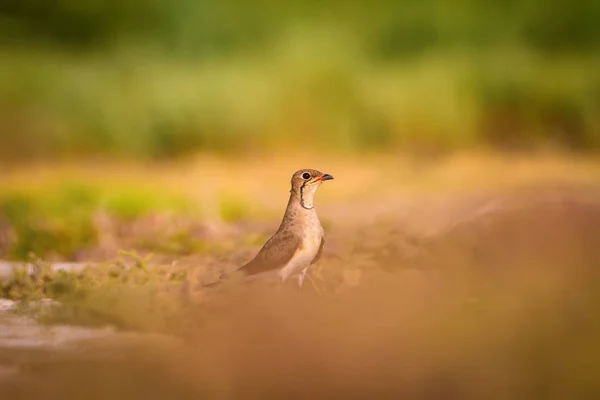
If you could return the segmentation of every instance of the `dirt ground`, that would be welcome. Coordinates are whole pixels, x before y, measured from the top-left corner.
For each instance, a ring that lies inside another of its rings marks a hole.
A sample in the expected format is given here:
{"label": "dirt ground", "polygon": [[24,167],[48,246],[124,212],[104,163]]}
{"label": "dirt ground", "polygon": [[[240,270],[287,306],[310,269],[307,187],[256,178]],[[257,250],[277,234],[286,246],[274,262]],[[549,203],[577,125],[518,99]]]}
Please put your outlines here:
{"label": "dirt ground", "polygon": [[[355,168],[356,174],[344,173],[330,184],[323,188],[319,213],[328,233],[324,257],[311,273],[315,284],[300,290],[289,284],[282,287],[225,283],[215,289],[199,291],[201,300],[179,315],[169,334],[144,333],[111,327],[42,326],[25,317],[5,314],[0,321],[0,399],[62,399],[333,398],[475,399],[593,398],[600,394],[597,377],[600,372],[600,318],[597,312],[600,301],[600,186],[593,185],[594,175],[565,183],[563,179],[539,180],[523,185],[466,184],[462,190],[430,190],[409,179],[407,185],[395,184],[373,196],[360,190],[361,184],[380,183],[387,178]],[[251,257],[277,225],[280,207],[255,219],[227,222],[217,220],[184,226],[223,244],[220,250],[185,255],[157,254],[158,263],[177,261],[182,267],[208,275],[236,265]],[[119,246],[136,229],[111,235]],[[440,169],[426,186],[446,181]],[[348,177],[357,180],[360,188],[343,186]],[[455,188],[461,181],[446,170]],[[94,254],[100,258],[111,253],[105,249]],[[285,190],[271,202],[286,196]]]}

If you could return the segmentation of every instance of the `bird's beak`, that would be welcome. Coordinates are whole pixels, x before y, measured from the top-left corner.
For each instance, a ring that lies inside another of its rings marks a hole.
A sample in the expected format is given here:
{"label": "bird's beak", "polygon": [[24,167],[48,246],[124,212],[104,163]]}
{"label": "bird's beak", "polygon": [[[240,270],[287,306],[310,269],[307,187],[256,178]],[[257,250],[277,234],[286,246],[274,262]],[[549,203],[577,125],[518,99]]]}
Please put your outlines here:
{"label": "bird's beak", "polygon": [[332,175],[328,174],[324,174],[321,178],[320,180],[324,181],[328,180],[332,180],[335,178]]}

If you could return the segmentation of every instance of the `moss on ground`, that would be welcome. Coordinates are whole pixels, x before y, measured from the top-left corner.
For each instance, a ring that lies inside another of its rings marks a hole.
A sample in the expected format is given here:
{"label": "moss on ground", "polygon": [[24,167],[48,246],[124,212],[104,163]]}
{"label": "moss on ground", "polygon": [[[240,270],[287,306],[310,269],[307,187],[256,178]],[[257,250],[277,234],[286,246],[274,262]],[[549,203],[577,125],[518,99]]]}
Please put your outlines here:
{"label": "moss on ground", "polygon": [[189,269],[178,267],[173,264],[150,263],[151,256],[142,257],[135,253],[123,253],[123,257],[113,261],[92,265],[80,271],[53,270],[51,265],[32,258],[31,263],[34,267],[34,273],[23,268],[17,268],[11,278],[0,283],[0,298],[6,298],[20,302],[18,312],[28,313],[32,311],[30,305],[42,299],[56,300],[60,305],[34,309],[32,313],[39,321],[46,323],[64,323],[80,325],[94,325],[101,326],[110,324],[119,328],[152,331],[165,331],[170,326],[169,321],[181,312],[190,300],[185,288],[192,278],[188,276]]}

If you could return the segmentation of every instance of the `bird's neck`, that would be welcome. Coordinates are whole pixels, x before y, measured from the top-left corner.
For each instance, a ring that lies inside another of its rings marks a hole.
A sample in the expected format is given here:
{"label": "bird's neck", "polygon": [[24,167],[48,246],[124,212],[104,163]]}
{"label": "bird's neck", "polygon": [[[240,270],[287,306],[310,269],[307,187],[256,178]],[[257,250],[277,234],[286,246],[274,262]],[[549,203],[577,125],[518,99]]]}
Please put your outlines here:
{"label": "bird's neck", "polygon": [[292,190],[289,199],[281,227],[289,226],[303,223],[308,220],[313,218],[317,218],[316,212],[314,208],[314,191],[300,191]]}

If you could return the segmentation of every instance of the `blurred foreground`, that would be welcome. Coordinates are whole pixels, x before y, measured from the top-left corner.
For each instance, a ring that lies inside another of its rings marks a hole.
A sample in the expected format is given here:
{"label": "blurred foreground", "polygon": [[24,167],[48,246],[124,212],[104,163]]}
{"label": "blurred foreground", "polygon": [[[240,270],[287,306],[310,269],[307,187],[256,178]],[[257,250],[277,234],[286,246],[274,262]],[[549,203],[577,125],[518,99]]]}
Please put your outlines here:
{"label": "blurred foreground", "polygon": [[126,286],[115,275],[113,284],[91,290],[71,312],[76,321],[88,312],[97,324],[118,314],[124,326],[167,318],[160,330],[181,339],[119,339],[119,334],[96,340],[76,340],[53,351],[11,348],[0,351],[0,361],[10,373],[3,377],[0,387],[3,398],[88,398],[92,399],[229,398],[397,397],[422,399],[595,398],[600,392],[597,376],[600,371],[600,319],[598,313],[600,283],[598,276],[600,225],[600,206],[574,200],[497,215],[422,246],[423,252],[409,257],[398,247],[403,235],[391,234],[380,226],[365,227],[363,233],[373,241],[360,242],[367,248],[340,248],[341,261],[330,255],[321,266],[326,285],[317,279],[324,293],[318,294],[310,289],[227,286],[197,293],[203,299],[194,306],[179,290],[153,293],[162,284],[153,279],[139,287],[131,276]]}
{"label": "blurred foreground", "polygon": [[[298,158],[226,161],[208,157],[191,164],[124,168],[60,167],[13,173],[3,184],[4,256],[18,261],[34,249],[45,259],[67,259],[99,262],[82,275],[51,272],[42,260],[33,259],[41,271],[32,278],[19,274],[3,284],[3,297],[31,301],[49,297],[63,304],[35,314],[22,307],[16,313],[49,324],[44,334],[8,315],[0,321],[10,338],[0,337],[0,394],[2,398],[75,398],[106,399],[318,397],[396,397],[423,399],[594,398],[600,395],[600,320],[598,313],[600,286],[600,193],[597,185],[599,168],[594,159],[455,157],[425,161],[400,158],[320,158],[306,155]],[[203,279],[248,260],[278,224],[288,193],[289,172],[306,164],[335,173],[337,179],[318,193],[317,206],[329,237],[322,262],[312,271],[315,288],[308,283],[301,292],[292,284],[281,287],[236,284],[235,279],[211,290],[202,287]],[[88,226],[93,235],[82,235],[81,226]],[[28,242],[20,242],[21,232],[29,232]],[[57,223],[73,220],[72,230]]]}
{"label": "blurred foreground", "polygon": [[[600,3],[593,0],[463,2],[375,0],[364,4],[332,1],[293,3],[225,1],[7,0],[0,5],[0,399],[97,399],[298,398],[531,399],[600,398],[600,247],[600,101]],[[317,193],[316,206],[328,237],[324,253],[305,288],[240,285],[233,279],[211,289],[202,284],[250,259],[278,225],[287,200],[291,173],[307,166],[332,173],[337,179]],[[65,262],[84,263],[85,270],[56,271]],[[19,266],[29,261],[31,273]]]}

